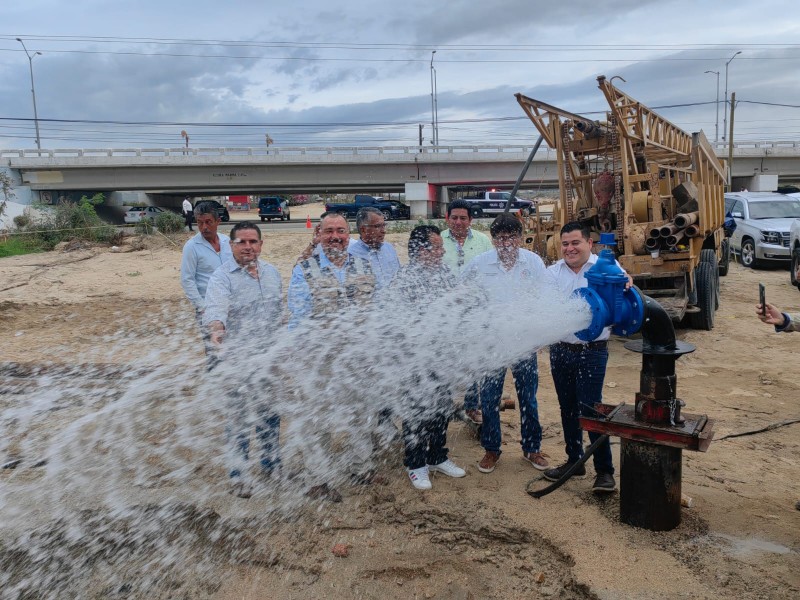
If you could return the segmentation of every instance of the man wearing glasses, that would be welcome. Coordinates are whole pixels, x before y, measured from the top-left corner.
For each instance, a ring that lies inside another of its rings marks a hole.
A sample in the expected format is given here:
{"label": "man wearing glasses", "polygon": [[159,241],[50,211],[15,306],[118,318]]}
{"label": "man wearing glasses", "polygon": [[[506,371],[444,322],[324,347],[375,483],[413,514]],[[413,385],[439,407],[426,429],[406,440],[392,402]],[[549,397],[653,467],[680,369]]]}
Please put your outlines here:
{"label": "man wearing glasses", "polygon": [[356,217],[356,225],[360,236],[359,240],[351,239],[349,243],[349,252],[354,256],[368,260],[376,279],[376,288],[382,288],[388,286],[394,276],[400,268],[400,263],[396,252],[392,245],[384,241],[386,232],[385,216],[377,209],[372,207],[366,207],[359,210]]}
{"label": "man wearing glasses", "polygon": [[[310,257],[300,260],[293,270],[288,292],[289,328],[293,330],[305,325],[314,328],[309,332],[320,338],[336,336],[338,328],[345,326],[349,319],[357,319],[359,311],[371,301],[376,283],[369,261],[349,253],[349,227],[345,216],[329,212],[322,216],[315,239],[319,242]],[[320,419],[307,421],[314,429],[307,432],[306,438],[315,442],[308,445],[309,455],[306,460],[306,467],[315,485],[305,494],[311,498],[339,502],[342,496],[330,483],[335,476],[335,463],[344,463],[355,480],[360,483],[371,483],[376,475],[369,467],[374,449],[364,421],[370,415],[351,415],[353,423],[343,423],[348,420],[341,407],[328,407],[324,405],[334,386],[335,377],[331,374],[332,385],[317,398],[313,398]],[[349,442],[344,445],[342,456],[334,457],[333,438],[336,429],[348,424],[353,426]],[[330,360],[321,355],[322,370],[331,370]],[[342,315],[341,325],[334,319]],[[333,363],[339,356],[332,356]]]}
{"label": "man wearing glasses", "polygon": [[[468,263],[464,271],[463,280],[484,290],[490,302],[500,305],[511,311],[516,295],[530,293],[544,282],[550,283],[550,277],[541,258],[534,253],[521,248],[523,232],[522,224],[514,215],[504,213],[495,218],[490,228],[494,250],[481,254]],[[547,470],[549,463],[540,449],[542,431],[539,421],[536,395],[538,387],[538,366],[536,352],[530,357],[511,366],[520,407],[523,459],[539,470]],[[506,368],[486,376],[482,382],[480,396],[483,421],[480,441],[486,453],[477,466],[480,472],[487,473],[493,472],[501,454],[501,436],[499,410]]]}
{"label": "man wearing glasses", "polygon": [[[218,350],[222,372],[229,356],[238,357],[258,351],[258,344],[267,344],[281,321],[282,282],[278,270],[260,258],[263,243],[260,228],[249,222],[240,222],[231,229],[230,241],[233,259],[226,262],[213,273],[208,283],[203,323],[209,332],[211,342]],[[246,473],[250,443],[250,429],[254,424],[260,447],[260,468],[267,477],[273,475],[279,467],[279,437],[280,417],[272,412],[265,403],[251,398],[247,401],[237,390],[228,395],[230,420],[227,429],[230,446],[230,475],[233,493],[242,498],[249,498],[253,492]]]}
{"label": "man wearing glasses", "polygon": [[[461,275],[467,263],[480,254],[493,249],[491,240],[484,233],[471,229],[472,218],[470,214],[470,206],[468,202],[461,200],[455,200],[448,205],[446,222],[448,227],[441,235],[444,251],[443,263],[457,276]],[[463,408],[467,418],[477,425],[482,424],[482,416],[479,404],[479,394],[477,384],[473,384],[466,391]]]}

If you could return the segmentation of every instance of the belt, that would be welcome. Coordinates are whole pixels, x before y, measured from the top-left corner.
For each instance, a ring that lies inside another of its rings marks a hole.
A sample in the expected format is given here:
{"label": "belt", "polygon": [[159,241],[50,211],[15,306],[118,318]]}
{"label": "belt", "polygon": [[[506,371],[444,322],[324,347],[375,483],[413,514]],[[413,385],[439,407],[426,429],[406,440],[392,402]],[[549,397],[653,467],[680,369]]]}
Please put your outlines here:
{"label": "belt", "polygon": [[575,344],[563,342],[559,342],[554,346],[573,352],[581,352],[585,350],[595,350],[606,349],[608,345],[607,339],[600,341],[596,341],[592,342]]}

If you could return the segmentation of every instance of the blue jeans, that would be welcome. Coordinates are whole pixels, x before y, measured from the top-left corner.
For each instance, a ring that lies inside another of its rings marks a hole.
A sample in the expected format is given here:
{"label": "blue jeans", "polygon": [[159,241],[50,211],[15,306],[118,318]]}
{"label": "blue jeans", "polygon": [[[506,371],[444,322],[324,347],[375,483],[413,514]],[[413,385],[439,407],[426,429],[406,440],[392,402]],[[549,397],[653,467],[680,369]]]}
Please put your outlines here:
{"label": "blue jeans", "polygon": [[479,394],[478,383],[473,383],[467,390],[464,398],[463,407],[464,411],[473,410],[477,410],[479,407],[479,402],[480,398]]}
{"label": "blue jeans", "polygon": [[[584,413],[589,416],[595,415],[594,405],[602,401],[602,390],[608,358],[608,348],[574,350],[559,344],[550,346],[551,371],[560,406],[563,432],[568,460],[572,464],[583,457],[583,433],[578,418]],[[607,441],[597,448],[593,455],[594,466],[597,473],[614,473],[610,443]],[[592,443],[599,438],[601,434],[589,432],[589,438]]]}
{"label": "blue jeans", "polygon": [[[539,421],[536,395],[538,387],[538,361],[535,353],[531,358],[520,361],[511,367],[520,407],[520,417],[522,438],[521,443],[523,452],[539,452],[542,436],[542,431]],[[501,453],[501,438],[499,409],[506,369],[502,369],[486,377],[481,385],[480,398],[483,421],[481,432],[481,444],[486,451]]]}
{"label": "blue jeans", "polygon": [[226,431],[232,454],[229,474],[231,478],[241,476],[249,458],[251,426],[255,420],[255,432],[260,448],[260,465],[263,472],[269,475],[280,466],[279,445],[280,417],[272,412],[263,404],[251,409],[255,414],[249,415],[243,398],[237,396],[230,399],[229,409],[231,413]]}

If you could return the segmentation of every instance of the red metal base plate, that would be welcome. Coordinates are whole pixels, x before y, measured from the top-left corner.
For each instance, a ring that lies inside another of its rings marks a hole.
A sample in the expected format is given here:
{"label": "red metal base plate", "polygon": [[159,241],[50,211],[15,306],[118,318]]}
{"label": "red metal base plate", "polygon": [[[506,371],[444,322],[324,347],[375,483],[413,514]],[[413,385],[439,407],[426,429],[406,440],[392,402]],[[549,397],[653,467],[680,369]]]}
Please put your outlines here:
{"label": "red metal base plate", "polygon": [[600,404],[595,407],[600,413],[611,417],[579,417],[583,430],[639,441],[685,449],[705,452],[713,439],[713,421],[705,415],[695,415],[683,413],[684,423],[675,426],[651,424],[636,420],[634,407],[627,405],[616,406],[605,404]]}

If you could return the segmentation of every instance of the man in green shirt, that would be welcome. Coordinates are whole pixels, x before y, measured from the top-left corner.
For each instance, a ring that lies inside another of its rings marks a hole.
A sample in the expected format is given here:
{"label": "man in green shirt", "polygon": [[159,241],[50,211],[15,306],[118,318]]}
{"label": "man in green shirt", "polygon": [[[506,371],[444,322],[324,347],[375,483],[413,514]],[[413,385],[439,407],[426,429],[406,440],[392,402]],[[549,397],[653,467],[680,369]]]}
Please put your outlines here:
{"label": "man in green shirt", "polygon": [[441,235],[443,240],[445,254],[442,262],[448,266],[456,276],[460,276],[466,264],[474,257],[493,248],[490,238],[486,235],[471,228],[472,218],[470,214],[470,206],[468,202],[461,200],[455,200],[448,205],[446,222],[448,227]]}
{"label": "man in green shirt", "polygon": [[[445,253],[442,261],[455,275],[460,277],[465,266],[473,258],[494,248],[489,237],[481,232],[471,229],[472,220],[469,203],[463,200],[455,200],[448,205],[446,222],[448,227],[441,235]],[[482,424],[482,416],[479,406],[479,398],[477,387],[474,383],[467,391],[464,401],[464,411],[467,417],[476,424]]]}

